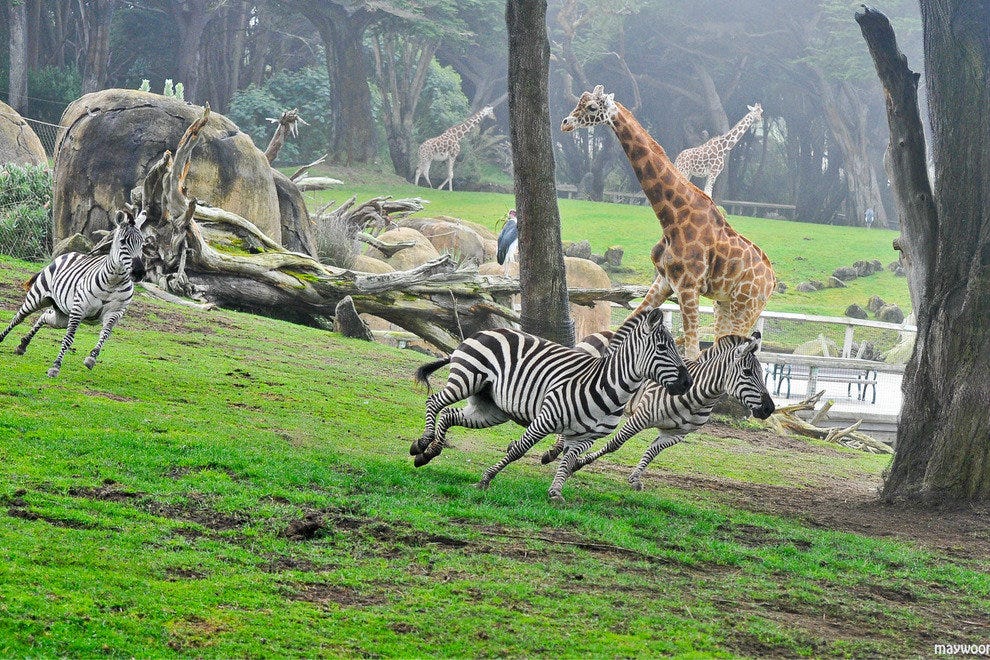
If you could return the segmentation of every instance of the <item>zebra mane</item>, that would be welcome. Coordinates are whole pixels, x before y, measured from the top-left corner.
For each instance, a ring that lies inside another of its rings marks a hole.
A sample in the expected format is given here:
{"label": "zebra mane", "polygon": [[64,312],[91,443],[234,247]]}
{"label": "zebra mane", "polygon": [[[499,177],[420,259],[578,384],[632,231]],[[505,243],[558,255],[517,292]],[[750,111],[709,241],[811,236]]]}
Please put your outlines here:
{"label": "zebra mane", "polygon": [[753,337],[748,337],[740,335],[725,335],[717,339],[713,345],[701,352],[699,357],[694,362],[699,365],[707,364],[722,356],[738,347],[743,345],[753,340]]}
{"label": "zebra mane", "polygon": [[636,330],[646,323],[652,311],[646,313],[630,315],[615,332],[604,353],[602,356],[610,354],[620,345]]}

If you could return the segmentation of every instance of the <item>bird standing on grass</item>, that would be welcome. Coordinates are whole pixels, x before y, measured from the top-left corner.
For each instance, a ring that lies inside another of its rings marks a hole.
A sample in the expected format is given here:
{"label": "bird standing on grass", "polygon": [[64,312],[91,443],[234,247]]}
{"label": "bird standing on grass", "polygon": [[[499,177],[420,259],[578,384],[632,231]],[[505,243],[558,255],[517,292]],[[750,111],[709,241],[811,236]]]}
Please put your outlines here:
{"label": "bird standing on grass", "polygon": [[508,277],[509,268],[509,264],[517,260],[518,256],[518,230],[516,212],[514,209],[508,212],[508,216],[498,238],[497,262],[505,267],[505,273]]}

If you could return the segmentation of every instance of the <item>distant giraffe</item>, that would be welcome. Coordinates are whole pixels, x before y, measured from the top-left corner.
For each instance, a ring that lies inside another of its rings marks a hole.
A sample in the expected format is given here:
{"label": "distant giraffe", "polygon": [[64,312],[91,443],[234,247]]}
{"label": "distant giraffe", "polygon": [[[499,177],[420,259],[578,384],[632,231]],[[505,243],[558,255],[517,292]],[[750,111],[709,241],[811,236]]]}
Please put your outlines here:
{"label": "distant giraffe", "polygon": [[686,358],[695,359],[699,356],[698,315],[699,296],[704,295],[714,301],[716,338],[732,334],[746,336],[757,320],[776,284],[772,265],[762,250],[729,226],[713,201],[674,167],[663,149],[622,105],[615,102],[613,94],[605,94],[601,85],[592,92],[585,92],[572,112],[563,120],[561,129],[566,132],[582,126],[608,124],[615,132],[651,205],[661,224],[663,236],[653,249],[651,256],[658,273],[644,300],[634,311],[634,315],[659,306],[676,292],[682,314]]}
{"label": "distant giraffe", "polygon": [[711,197],[716,178],[723,171],[730,151],[739,141],[753,123],[762,117],[762,106],[758,103],[754,106],[748,106],[749,112],[729,131],[723,135],[712,138],[702,145],[684,150],[677,157],[674,164],[689,180],[692,176],[706,177],[704,192]]}
{"label": "distant giraffe", "polygon": [[428,185],[432,187],[429,175],[429,170],[433,160],[447,160],[447,179],[439,185],[437,189],[442,189],[445,184],[449,184],[449,188],[452,192],[452,183],[454,162],[460,152],[460,143],[463,138],[471,129],[485,118],[494,116],[493,107],[486,106],[463,122],[448,129],[438,136],[428,139],[421,144],[418,151],[418,164],[415,175],[414,185],[418,185],[420,176],[424,176]]}

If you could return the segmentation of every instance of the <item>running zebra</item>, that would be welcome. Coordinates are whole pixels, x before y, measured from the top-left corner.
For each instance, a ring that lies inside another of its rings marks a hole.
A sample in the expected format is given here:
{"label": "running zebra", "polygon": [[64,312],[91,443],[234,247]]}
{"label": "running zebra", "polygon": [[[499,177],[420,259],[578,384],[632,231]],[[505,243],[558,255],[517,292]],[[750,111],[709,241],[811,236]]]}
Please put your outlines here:
{"label": "running zebra", "polygon": [[102,327],[97,344],[84,361],[85,367],[92,369],[104,343],[108,338],[114,326],[124,314],[132,298],[134,281],[141,281],[145,272],[142,253],[144,239],[140,229],[145,217],[143,213],[136,219],[118,210],[115,220],[117,226],[113,232],[109,255],[95,254],[95,250],[87,254],[72,252],[61,255],[26,283],[27,294],[24,302],[0,337],[1,343],[14,327],[35,311],[46,308],[15,350],[15,354],[23,354],[33,337],[43,325],[66,329],[60,352],[47,374],[54,379],[59,373],[64,355],[72,345],[76,330],[80,322],[95,323],[99,321]]}
{"label": "running zebra", "polygon": [[[485,472],[477,487],[485,489],[500,470],[526,453],[540,439],[555,432],[564,436],[566,443],[586,451],[594,440],[612,432],[620,421],[623,409],[648,378],[679,393],[686,391],[692,381],[658,310],[628,318],[616,333],[607,356],[598,357],[511,329],[480,331],[460,344],[449,357],[419,367],[415,379],[428,385],[427,376],[449,363],[452,369],[445,386],[427,399],[425,431],[410,449],[417,467],[425,465],[441,452],[449,427],[488,428],[511,420],[528,428],[519,440],[511,444],[504,458]],[[468,398],[468,404],[462,409],[445,409],[452,404]]]}
{"label": "running zebra", "polygon": [[[570,459],[566,456],[561,462],[571,468],[564,477],[608,453],[616,451],[631,437],[648,428],[659,429],[658,435],[628,479],[631,486],[639,491],[642,487],[640,478],[647,467],[661,451],[681,441],[686,434],[695,430],[707,423],[716,403],[726,392],[749,408],[756,419],[765,419],[774,412],[775,406],[764,382],[762,367],[755,355],[761,345],[761,334],[755,331],[751,337],[731,336],[721,337],[696,360],[689,362],[687,368],[694,384],[685,392],[676,396],[654,383],[648,383],[630,404],[631,416],[614,437],[602,449]],[[554,459],[560,451],[556,445],[541,458],[545,464]],[[581,343],[593,347],[600,345],[601,340],[592,335]],[[562,488],[562,480],[554,486]]]}

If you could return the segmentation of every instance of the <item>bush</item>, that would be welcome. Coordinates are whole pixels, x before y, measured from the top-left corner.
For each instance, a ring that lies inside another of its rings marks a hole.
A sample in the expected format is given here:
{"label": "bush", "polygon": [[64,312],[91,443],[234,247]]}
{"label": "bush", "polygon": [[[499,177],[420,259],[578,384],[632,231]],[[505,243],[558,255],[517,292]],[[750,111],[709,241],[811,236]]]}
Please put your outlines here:
{"label": "bush", "polygon": [[43,166],[21,166],[10,164],[0,167],[0,253],[30,261],[43,262],[50,258],[53,245],[53,224],[51,215],[53,178],[50,170]]}
{"label": "bush", "polygon": [[311,162],[326,153],[328,149],[329,126],[326,120],[330,101],[330,92],[328,78],[325,67],[312,67],[294,71],[281,71],[260,86],[252,85],[236,94],[232,100],[227,115],[241,130],[250,135],[256,146],[264,151],[275,131],[275,124],[268,122],[266,118],[279,118],[283,111],[297,107],[300,117],[310,125],[299,127],[298,137],[287,140],[276,161],[277,165],[303,164]]}

